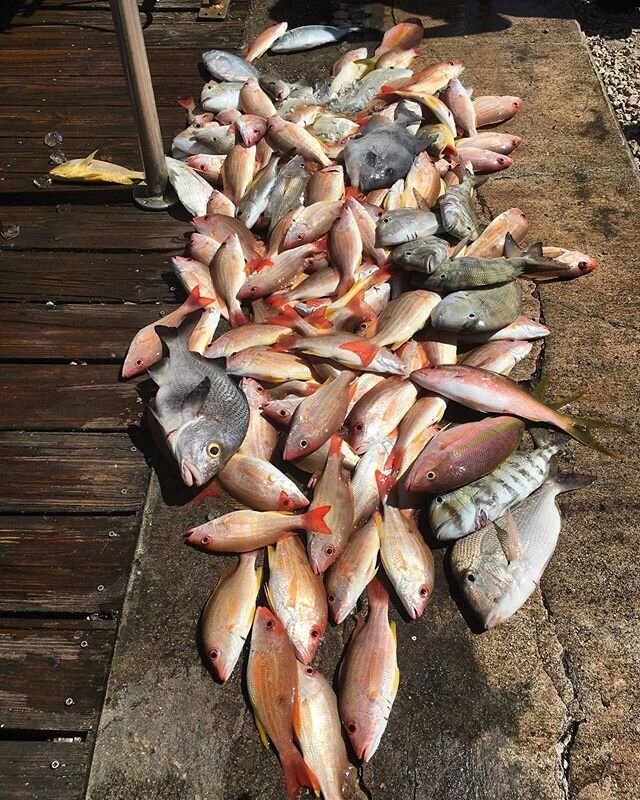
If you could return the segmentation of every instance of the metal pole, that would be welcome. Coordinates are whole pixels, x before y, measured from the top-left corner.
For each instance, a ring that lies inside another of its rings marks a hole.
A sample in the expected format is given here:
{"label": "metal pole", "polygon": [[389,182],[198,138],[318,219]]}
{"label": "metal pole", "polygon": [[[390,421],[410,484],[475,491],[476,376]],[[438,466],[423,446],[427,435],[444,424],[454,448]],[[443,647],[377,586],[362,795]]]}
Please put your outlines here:
{"label": "metal pole", "polygon": [[127,80],[132,110],[138,133],[139,145],[146,179],[146,183],[140,184],[134,188],[134,201],[143,208],[150,210],[165,210],[177,201],[168,184],[168,176],[160,127],[138,8],[136,0],[110,0],[110,4],[124,71]]}

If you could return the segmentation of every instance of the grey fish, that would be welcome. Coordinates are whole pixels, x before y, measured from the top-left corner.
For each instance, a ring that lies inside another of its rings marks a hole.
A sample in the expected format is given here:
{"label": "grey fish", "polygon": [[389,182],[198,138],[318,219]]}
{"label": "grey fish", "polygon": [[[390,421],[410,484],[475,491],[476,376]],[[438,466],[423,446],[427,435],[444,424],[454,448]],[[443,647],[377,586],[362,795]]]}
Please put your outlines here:
{"label": "grey fish", "polygon": [[363,110],[376,96],[380,91],[383,85],[395,80],[411,77],[413,73],[409,70],[395,67],[389,67],[370,71],[361,79],[350,84],[339,92],[337,96],[331,98],[329,103],[330,109],[349,115],[353,115]]}
{"label": "grey fish", "polygon": [[459,332],[496,331],[512,323],[521,312],[521,291],[518,281],[513,282],[489,288],[464,290],[447,295],[436,307],[431,315],[431,323],[435,329]]}
{"label": "grey fish", "polygon": [[362,191],[367,192],[380,188],[386,188],[407,175],[415,157],[425,147],[406,128],[402,123],[389,121],[377,116],[364,127],[362,136],[349,139],[343,150],[346,169],[351,183]]}
{"label": "grey fish", "polygon": [[307,25],[288,30],[271,45],[270,49],[271,53],[284,53],[297,52],[312,49],[324,45],[342,41],[350,33],[359,31],[360,27],[339,27],[320,25]]}
{"label": "grey fish", "polygon": [[249,408],[244,393],[213,360],[204,358],[188,349],[188,339],[200,315],[193,314],[188,316],[178,328],[156,326],[156,332],[168,351],[168,355],[148,369],[149,375],[159,387],[151,411],[164,433],[168,447],[177,463],[186,486],[202,486],[218,473],[227,463],[243,442],[249,424]]}
{"label": "grey fish", "polygon": [[210,74],[217,80],[232,82],[245,81],[250,77],[259,78],[259,72],[255,67],[236,54],[227,51],[219,50],[210,50],[202,54],[202,61]]}
{"label": "grey fish", "polygon": [[557,494],[589,486],[595,480],[591,477],[576,475],[561,475],[552,467],[547,482],[507,516],[456,542],[451,553],[451,565],[453,574],[473,612],[488,630],[505,621],[524,605],[539,583],[543,573],[555,550],[561,526],[561,516],[556,501]]}
{"label": "grey fish", "polygon": [[258,78],[260,86],[265,92],[271,96],[276,103],[280,103],[288,97],[293,87],[278,76],[272,73],[262,73]]}
{"label": "grey fish", "polygon": [[446,241],[435,236],[428,236],[419,238],[395,247],[391,254],[392,261],[407,270],[430,274],[447,259],[449,246]]}
{"label": "grey fish", "polygon": [[458,239],[462,239],[468,236],[471,240],[475,240],[480,234],[479,225],[471,203],[471,193],[476,183],[472,175],[467,173],[460,185],[450,186],[439,200],[438,205],[442,219],[442,225],[445,231]]}
{"label": "grey fish", "polygon": [[204,110],[216,113],[221,111],[239,107],[240,101],[240,91],[245,82],[234,81],[225,83],[209,83],[204,85],[200,95],[201,104]]}
{"label": "grey fish", "polygon": [[504,252],[507,259],[523,265],[524,275],[538,280],[566,276],[571,268],[569,265],[547,257],[543,256],[543,244],[539,241],[532,243],[526,251],[516,243],[511,234],[507,233],[505,237]]}
{"label": "grey fish", "polygon": [[278,156],[273,156],[265,167],[257,173],[236,209],[236,217],[242,220],[249,229],[254,226],[267,207],[271,193],[277,179],[280,160]]}
{"label": "grey fish", "polygon": [[386,212],[378,221],[376,227],[376,247],[391,247],[431,235],[439,229],[439,223],[435,214],[428,210],[404,208]]}
{"label": "grey fish", "polygon": [[229,153],[233,148],[235,144],[235,134],[229,130],[231,126],[224,126],[214,127],[210,125],[205,125],[198,129],[197,124],[192,127],[196,128],[193,134],[193,138],[198,142],[205,144],[208,149],[212,154],[225,155]]}
{"label": "grey fish", "polygon": [[467,535],[506,514],[542,485],[549,472],[551,458],[562,449],[571,438],[566,434],[546,428],[532,428],[530,432],[537,446],[532,452],[516,451],[488,475],[460,488],[434,498],[430,505],[429,516],[432,531],[439,541],[455,540]]}
{"label": "grey fish", "polygon": [[304,192],[312,173],[307,169],[303,156],[297,155],[283,167],[274,184],[267,210],[267,214],[270,218],[269,234],[286,213],[302,204]]}
{"label": "grey fish", "polygon": [[525,272],[525,266],[521,260],[495,259],[487,259],[471,257],[458,257],[443,262],[439,265],[436,271],[426,277],[420,285],[427,289],[440,293],[447,293],[462,290],[501,284],[513,281]]}

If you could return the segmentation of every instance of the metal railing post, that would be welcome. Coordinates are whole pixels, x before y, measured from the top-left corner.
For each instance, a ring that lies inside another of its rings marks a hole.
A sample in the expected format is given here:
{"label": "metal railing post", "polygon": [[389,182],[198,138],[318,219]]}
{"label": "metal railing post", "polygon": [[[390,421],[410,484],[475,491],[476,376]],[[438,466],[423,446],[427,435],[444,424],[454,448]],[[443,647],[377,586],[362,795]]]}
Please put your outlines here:
{"label": "metal railing post", "polygon": [[110,4],[124,71],[127,82],[132,110],[138,133],[138,138],[146,182],[135,187],[134,192],[134,199],[140,207],[150,210],[165,210],[177,201],[168,183],[168,176],[160,127],[138,8],[136,0],[110,0]]}

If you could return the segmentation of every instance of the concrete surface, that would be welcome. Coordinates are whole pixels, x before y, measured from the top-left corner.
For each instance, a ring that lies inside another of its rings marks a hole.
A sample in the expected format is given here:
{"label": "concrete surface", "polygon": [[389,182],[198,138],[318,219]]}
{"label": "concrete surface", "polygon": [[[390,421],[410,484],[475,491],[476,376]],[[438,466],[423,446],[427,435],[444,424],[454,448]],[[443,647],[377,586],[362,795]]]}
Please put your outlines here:
{"label": "concrete surface", "polygon": [[[615,461],[573,444],[564,458],[565,468],[598,474],[593,488],[561,498],[564,522],[560,543],[539,590],[516,617],[492,632],[480,634],[448,580],[444,550],[436,551],[436,593],[422,620],[408,624],[396,610],[401,685],[383,741],[371,764],[361,771],[363,787],[373,799],[466,800],[635,800],[640,792],[640,733],[637,713],[640,642],[638,635],[638,481],[636,464],[640,339],[636,294],[639,267],[636,211],[639,181],[576,26],[560,3],[495,3],[435,3],[398,0],[394,10],[396,20],[435,6],[443,17],[427,21],[437,37],[426,42],[428,56],[462,58],[467,65],[467,82],[479,93],[509,92],[524,97],[523,111],[504,128],[526,136],[513,167],[484,186],[480,203],[487,214],[519,205],[531,218],[531,238],[587,251],[601,262],[598,271],[578,281],[542,285],[534,300],[552,333],[529,366],[557,376],[553,389],[559,396],[588,389],[575,408],[585,415],[603,415],[630,426],[632,434],[616,438],[626,457]],[[262,747],[243,693],[242,670],[237,668],[227,686],[217,686],[204,668],[194,640],[199,613],[226,560],[201,554],[182,545],[182,532],[216,510],[216,501],[195,510],[162,473],[152,484],[97,742],[89,790],[90,800],[275,800],[284,796],[277,758]],[[330,630],[319,652],[318,667],[332,676],[352,624]],[[278,68],[313,73],[335,59],[334,49],[278,60]],[[294,25],[319,9],[310,3],[291,4]],[[391,9],[374,7],[370,25],[391,25]],[[257,2],[251,25],[255,31],[266,23],[266,10]],[[277,3],[277,18],[287,18],[288,3]]]}

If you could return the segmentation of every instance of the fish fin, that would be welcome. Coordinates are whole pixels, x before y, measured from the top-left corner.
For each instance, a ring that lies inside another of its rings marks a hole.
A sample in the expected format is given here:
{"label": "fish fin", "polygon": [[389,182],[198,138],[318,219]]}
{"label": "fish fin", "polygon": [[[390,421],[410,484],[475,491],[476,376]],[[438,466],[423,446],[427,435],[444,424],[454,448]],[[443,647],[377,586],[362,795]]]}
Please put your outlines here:
{"label": "fish fin", "polygon": [[89,166],[94,160],[98,150],[96,149],[86,157],[81,160],[77,166],[78,168],[83,167]]}
{"label": "fish fin", "polygon": [[196,508],[200,507],[208,497],[217,498],[221,496],[221,490],[216,479],[213,479],[203,487],[203,489],[193,498],[192,503],[195,509]]}
{"label": "fish fin", "polygon": [[302,337],[295,333],[291,333],[282,337],[275,343],[268,348],[274,352],[285,352],[295,345],[300,342]]}
{"label": "fish fin", "polygon": [[265,729],[258,717],[254,715],[255,722],[262,742],[267,749],[271,749],[271,745]]}
{"label": "fish fin", "polygon": [[236,310],[232,311],[230,310],[228,320],[232,328],[237,328],[249,324],[250,320],[244,313],[241,309]]}
{"label": "fish fin", "polygon": [[274,605],[272,596],[269,587],[268,583],[264,585],[265,595],[269,607],[273,612],[274,610]]}
{"label": "fish fin", "polygon": [[329,449],[328,456],[333,456],[341,454],[342,443],[342,439],[338,434],[333,434],[330,439],[330,444]]}
{"label": "fish fin", "polygon": [[537,259],[539,258],[543,258],[543,245],[542,241],[536,241],[529,246],[525,252],[525,255],[533,257]]}
{"label": "fish fin", "polygon": [[564,474],[559,471],[557,464],[552,462],[548,478],[551,481],[559,488],[561,493],[588,487],[595,482],[596,477],[590,475],[575,473]]}
{"label": "fish fin", "polygon": [[292,746],[291,752],[286,755],[281,755],[281,760],[284,777],[286,791],[289,799],[294,800],[298,797],[300,790],[304,787],[310,787],[315,790],[319,790],[319,785],[315,774],[307,764],[298,750]]}
{"label": "fish fin", "polygon": [[159,386],[164,378],[168,373],[170,369],[169,365],[170,361],[166,356],[154,364],[150,365],[147,369],[150,378]]}
{"label": "fish fin", "polygon": [[506,258],[513,258],[522,257],[525,251],[518,245],[509,232],[507,232],[505,236],[504,247],[504,254]]}
{"label": "fish fin", "polygon": [[413,194],[417,204],[417,207],[422,210],[429,210],[430,206],[429,205],[422,194],[415,188],[413,188]]}
{"label": "fish fin", "polygon": [[[396,668],[394,678],[394,683],[392,689],[393,694],[394,698],[399,686],[400,680],[400,670],[396,664]],[[391,625],[393,625],[394,638],[395,638],[397,643],[397,637],[395,627],[395,622],[392,622]]]}
{"label": "fish fin", "polygon": [[532,425],[527,429],[532,438],[536,448],[551,447],[558,451],[567,445],[571,438],[568,434],[553,428],[545,427],[547,426]]}
{"label": "fish fin", "polygon": [[190,391],[180,404],[180,411],[183,413],[195,418],[200,411],[211,389],[211,379],[206,375],[199,384],[194,389]]}
{"label": "fish fin", "polygon": [[382,501],[386,500],[389,494],[394,487],[397,481],[394,475],[385,475],[380,470],[376,470],[375,475],[376,485],[378,490],[379,496]]}
{"label": "fish fin", "polygon": [[532,396],[538,400],[543,401],[546,394],[550,386],[554,379],[553,374],[548,374],[541,378],[535,387],[531,392]]}
{"label": "fish fin", "polygon": [[585,445],[599,452],[614,458],[621,458],[622,454],[616,452],[609,449],[597,441],[592,434],[592,429],[603,428],[607,428],[620,431],[629,434],[629,429],[623,425],[605,420],[600,420],[576,416],[562,414],[558,414],[561,420],[557,423],[559,427],[575,439]]}
{"label": "fish fin", "polygon": [[194,97],[183,98],[185,99],[178,98],[177,101],[178,105],[187,110],[194,108],[196,104]]}
{"label": "fish fin", "polygon": [[366,590],[369,603],[370,611],[374,609],[388,608],[389,595],[385,587],[379,579],[376,578],[367,585]]}
{"label": "fish fin", "polygon": [[558,410],[572,402],[580,398],[584,395],[586,390],[581,390],[573,394],[557,400],[551,402],[546,400],[545,404],[551,409]]}
{"label": "fish fin", "polygon": [[379,347],[367,341],[361,341],[347,342],[339,346],[339,349],[343,349],[355,353],[360,359],[363,366],[369,366],[378,353],[380,349]]}
{"label": "fish fin", "polygon": [[[391,473],[398,473],[403,460],[404,453],[401,449],[394,446],[387,459],[384,465],[384,470]],[[377,478],[378,472],[376,472],[376,480]],[[378,485],[379,490],[380,492],[380,485]]]}
{"label": "fish fin", "polygon": [[494,522],[497,537],[504,554],[509,563],[523,560],[523,550],[521,537],[519,529],[511,511],[510,511],[498,521]]}
{"label": "fish fin", "polygon": [[271,324],[280,325],[284,327],[293,328],[294,325],[300,321],[301,317],[290,305],[285,303],[280,306],[275,306],[280,308],[280,313],[276,315],[265,318],[265,324]]}
{"label": "fish fin", "polygon": [[255,572],[256,580],[256,581],[258,588],[259,589],[262,583],[263,573],[263,566],[258,566]]}
{"label": "fish fin", "polygon": [[332,530],[328,527],[324,519],[326,515],[331,509],[331,505],[324,505],[309,510],[302,515],[305,522],[305,529],[317,534],[330,535],[332,534]]}
{"label": "fish fin", "polygon": [[273,265],[273,260],[267,256],[263,257],[260,257],[251,261],[246,265],[246,269],[249,274],[259,272]]}
{"label": "fish fin", "polygon": [[463,253],[469,243],[470,239],[470,235],[467,235],[456,245],[448,257],[449,260],[455,258]]}
{"label": "fish fin", "polygon": [[320,306],[314,311],[305,317],[306,322],[321,330],[328,330],[334,327],[327,317],[326,312],[326,307]]}

